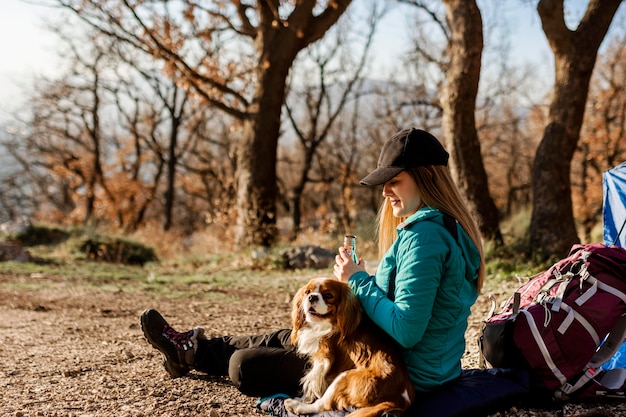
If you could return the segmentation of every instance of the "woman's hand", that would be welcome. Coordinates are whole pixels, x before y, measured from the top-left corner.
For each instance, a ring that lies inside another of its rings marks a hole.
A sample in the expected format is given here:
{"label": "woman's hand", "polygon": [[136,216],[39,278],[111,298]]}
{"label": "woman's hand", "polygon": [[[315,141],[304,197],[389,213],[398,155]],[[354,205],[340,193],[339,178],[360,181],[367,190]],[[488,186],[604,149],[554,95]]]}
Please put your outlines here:
{"label": "woman's hand", "polygon": [[339,247],[339,254],[335,256],[336,263],[334,267],[334,274],[336,278],[343,282],[348,282],[348,279],[355,273],[361,271],[365,271],[363,258],[359,258],[359,263],[357,264],[352,260],[350,255],[349,255],[344,247]]}

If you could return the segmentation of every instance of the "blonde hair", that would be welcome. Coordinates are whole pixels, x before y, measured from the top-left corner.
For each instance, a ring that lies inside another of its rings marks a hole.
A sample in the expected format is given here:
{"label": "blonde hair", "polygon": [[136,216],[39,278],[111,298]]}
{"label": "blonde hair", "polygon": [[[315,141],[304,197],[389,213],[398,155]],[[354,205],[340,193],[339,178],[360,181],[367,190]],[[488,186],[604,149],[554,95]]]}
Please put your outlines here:
{"label": "blonde hair", "polygon": [[[481,236],[479,230],[450,174],[448,167],[440,165],[422,166],[407,169],[407,171],[416,182],[418,191],[424,205],[433,207],[455,218],[473,241],[480,254],[480,262],[477,286],[479,292],[482,288],[485,275],[484,255]],[[385,198],[379,209],[377,220],[378,228],[378,247],[381,258],[393,244],[397,237],[397,227],[405,219],[394,216],[388,198]]]}

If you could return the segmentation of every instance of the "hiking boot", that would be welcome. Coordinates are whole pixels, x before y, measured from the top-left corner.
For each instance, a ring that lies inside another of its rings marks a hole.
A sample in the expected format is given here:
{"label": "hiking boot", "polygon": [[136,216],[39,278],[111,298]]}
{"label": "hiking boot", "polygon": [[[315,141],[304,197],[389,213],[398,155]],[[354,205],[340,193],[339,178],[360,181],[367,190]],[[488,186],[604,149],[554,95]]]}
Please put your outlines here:
{"label": "hiking boot", "polygon": [[145,337],[152,346],[161,352],[164,358],[164,366],[170,376],[174,378],[186,375],[192,369],[195,355],[198,347],[198,338],[206,338],[204,335],[204,329],[200,327],[196,327],[186,332],[178,332],[168,324],[158,311],[151,309],[146,309],[140,317],[141,327]]}

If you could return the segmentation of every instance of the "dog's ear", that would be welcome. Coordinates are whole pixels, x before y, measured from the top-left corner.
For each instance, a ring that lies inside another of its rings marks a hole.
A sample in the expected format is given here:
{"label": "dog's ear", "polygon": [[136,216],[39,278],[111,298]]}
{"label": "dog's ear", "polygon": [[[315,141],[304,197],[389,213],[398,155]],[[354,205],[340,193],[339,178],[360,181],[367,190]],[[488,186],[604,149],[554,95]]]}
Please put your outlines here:
{"label": "dog's ear", "polygon": [[361,321],[362,309],[358,300],[358,299],[347,284],[341,284],[341,302],[339,303],[337,317],[337,325],[339,328],[341,336],[348,337],[356,330]]}
{"label": "dog's ear", "polygon": [[292,327],[291,340],[292,344],[297,345],[298,331],[305,325],[306,317],[302,306],[305,294],[306,288],[302,286],[296,293],[292,300],[292,311],[291,309]]}

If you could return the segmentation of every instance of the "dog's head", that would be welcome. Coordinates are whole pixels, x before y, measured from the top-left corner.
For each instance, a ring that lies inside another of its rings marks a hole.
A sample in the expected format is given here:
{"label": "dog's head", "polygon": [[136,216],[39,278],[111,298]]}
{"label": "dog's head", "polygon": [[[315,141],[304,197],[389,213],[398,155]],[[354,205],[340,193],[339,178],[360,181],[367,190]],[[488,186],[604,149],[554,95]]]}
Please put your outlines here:
{"label": "dog's head", "polygon": [[358,299],[347,284],[332,278],[317,278],[311,280],[297,292],[293,299],[292,312],[293,331],[292,340],[297,340],[298,332],[305,327],[312,327],[320,330],[329,329],[329,333],[336,333],[343,337],[347,337],[354,331],[361,321],[361,309]]}

